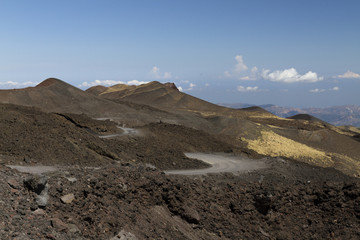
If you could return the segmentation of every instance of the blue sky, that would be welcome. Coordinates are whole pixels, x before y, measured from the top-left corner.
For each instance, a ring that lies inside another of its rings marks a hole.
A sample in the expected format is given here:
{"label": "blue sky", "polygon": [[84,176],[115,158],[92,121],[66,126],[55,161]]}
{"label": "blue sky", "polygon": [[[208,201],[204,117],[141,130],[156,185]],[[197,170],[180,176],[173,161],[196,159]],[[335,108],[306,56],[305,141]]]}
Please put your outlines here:
{"label": "blue sky", "polygon": [[360,1],[341,0],[265,1],[256,0],[242,1],[221,0],[217,1],[168,1],[74,0],[50,1],[0,0],[0,88],[19,88],[33,85],[49,77],[56,77],[83,89],[96,84],[110,85],[120,82],[134,84],[156,80],[162,82],[174,82],[185,92],[212,102],[269,104],[300,107],[360,104],[360,13]]}

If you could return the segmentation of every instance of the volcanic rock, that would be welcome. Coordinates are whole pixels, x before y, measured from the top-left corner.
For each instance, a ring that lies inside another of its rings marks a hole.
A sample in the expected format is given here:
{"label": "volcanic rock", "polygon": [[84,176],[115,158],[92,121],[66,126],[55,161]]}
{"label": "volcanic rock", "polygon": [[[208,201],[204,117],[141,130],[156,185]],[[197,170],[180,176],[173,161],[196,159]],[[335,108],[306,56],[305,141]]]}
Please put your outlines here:
{"label": "volcanic rock", "polygon": [[75,198],[74,194],[72,193],[65,195],[60,198],[63,203],[68,204],[72,202]]}

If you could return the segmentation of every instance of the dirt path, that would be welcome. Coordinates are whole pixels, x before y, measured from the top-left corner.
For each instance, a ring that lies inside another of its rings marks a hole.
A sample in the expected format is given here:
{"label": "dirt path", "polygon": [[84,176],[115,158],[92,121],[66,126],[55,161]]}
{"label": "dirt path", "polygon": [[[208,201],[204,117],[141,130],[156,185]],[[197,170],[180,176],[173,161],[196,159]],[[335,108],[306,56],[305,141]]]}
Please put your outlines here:
{"label": "dirt path", "polygon": [[[141,132],[137,129],[133,128],[128,128],[126,127],[116,126],[123,131],[123,132],[119,134],[116,134],[102,135],[98,137],[103,138],[112,138],[121,136],[125,136],[129,135],[133,136],[141,134],[139,133]],[[108,118],[104,117],[106,118],[96,118],[94,119],[103,121],[107,120],[114,121],[114,119],[112,118]]]}
{"label": "dirt path", "polygon": [[118,126],[122,131],[123,129],[123,132],[119,134],[100,135],[99,137],[102,138],[112,138],[116,137],[129,135],[133,136],[135,135],[139,135],[139,133],[140,133],[138,129],[131,128],[127,128]]}
{"label": "dirt path", "polygon": [[192,158],[196,159],[201,160],[212,165],[212,167],[203,169],[181,170],[173,170],[165,171],[166,174],[193,175],[202,175],[210,173],[217,173],[228,172],[237,173],[255,170],[269,167],[264,160],[252,160],[244,157],[231,155],[222,153],[184,153],[188,158]]}

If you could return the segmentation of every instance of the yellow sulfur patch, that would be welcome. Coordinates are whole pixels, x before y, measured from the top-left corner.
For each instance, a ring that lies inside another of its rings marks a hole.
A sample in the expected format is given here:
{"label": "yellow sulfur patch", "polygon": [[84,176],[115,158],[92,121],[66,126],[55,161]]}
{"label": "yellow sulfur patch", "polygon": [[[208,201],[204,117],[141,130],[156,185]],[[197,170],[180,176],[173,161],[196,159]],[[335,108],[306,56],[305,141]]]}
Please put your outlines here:
{"label": "yellow sulfur patch", "polygon": [[310,147],[304,144],[300,143],[279,135],[271,131],[262,130],[260,137],[254,140],[242,138],[242,140],[248,143],[248,148],[253,150],[260,154],[267,155],[273,157],[286,157],[305,162],[315,165],[323,167],[328,167],[333,166],[334,162],[326,153]]}

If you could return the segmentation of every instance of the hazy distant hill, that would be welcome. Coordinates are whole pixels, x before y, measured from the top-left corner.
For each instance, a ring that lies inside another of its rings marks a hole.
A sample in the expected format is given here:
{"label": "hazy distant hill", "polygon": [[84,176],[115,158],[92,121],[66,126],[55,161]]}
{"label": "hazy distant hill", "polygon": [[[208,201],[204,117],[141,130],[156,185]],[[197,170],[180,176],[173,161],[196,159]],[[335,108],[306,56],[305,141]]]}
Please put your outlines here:
{"label": "hazy distant hill", "polygon": [[[323,108],[305,108],[299,109],[301,108],[284,107],[268,104],[259,106],[274,114],[280,117],[286,118],[298,114],[309,114],[322,120],[332,124],[338,126],[350,125],[360,127],[360,106],[356,105],[350,105],[338,106]],[[239,103],[231,104],[223,103],[219,105],[235,108],[246,108],[255,105]]]}

